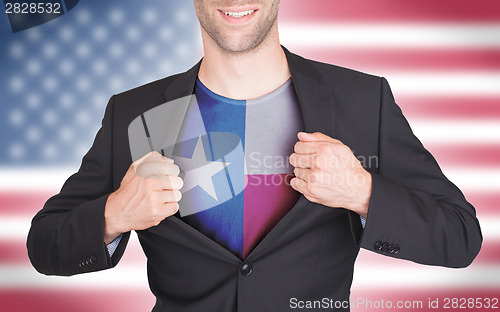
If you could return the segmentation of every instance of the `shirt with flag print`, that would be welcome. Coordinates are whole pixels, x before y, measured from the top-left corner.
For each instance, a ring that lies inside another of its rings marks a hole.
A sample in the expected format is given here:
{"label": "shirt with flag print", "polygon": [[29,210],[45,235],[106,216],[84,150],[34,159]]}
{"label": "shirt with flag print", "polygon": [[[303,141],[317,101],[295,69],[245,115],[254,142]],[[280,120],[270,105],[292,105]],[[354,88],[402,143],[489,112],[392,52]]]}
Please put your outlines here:
{"label": "shirt with flag print", "polygon": [[179,211],[182,220],[239,257],[244,259],[259,242],[268,234],[296,203],[300,194],[292,189],[289,182],[293,176],[293,167],[287,162],[297,140],[297,133],[304,130],[303,122],[298,100],[291,79],[273,92],[253,100],[233,100],[211,92],[198,78],[195,89],[196,105],[190,105],[180,135],[179,142],[174,150],[173,159],[180,168],[184,183]]}

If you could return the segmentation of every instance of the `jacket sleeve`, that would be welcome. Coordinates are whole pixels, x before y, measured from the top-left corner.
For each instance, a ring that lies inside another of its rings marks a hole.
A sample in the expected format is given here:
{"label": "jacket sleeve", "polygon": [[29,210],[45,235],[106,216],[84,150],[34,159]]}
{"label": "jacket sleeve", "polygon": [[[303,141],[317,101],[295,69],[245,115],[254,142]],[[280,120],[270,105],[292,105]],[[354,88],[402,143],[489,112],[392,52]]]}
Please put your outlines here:
{"label": "jacket sleeve", "polygon": [[414,261],[418,263],[451,267],[467,267],[480,251],[482,236],[474,207],[468,203],[459,189],[445,177],[432,155],[426,150],[415,136],[400,109],[396,104],[387,81],[382,77],[381,86],[381,98],[379,138],[378,170],[372,173],[372,193],[365,228],[361,233],[360,247],[386,255]]}
{"label": "jacket sleeve", "polygon": [[104,209],[108,196],[113,190],[112,165],[112,121],[114,96],[109,101],[102,123],[91,148],[84,157],[78,172],[69,177],[59,193],[48,200],[41,211],[37,213],[33,219],[27,240],[28,255],[32,264],[38,272],[50,275],[72,275],[86,272],[102,270],[115,266],[123,254],[130,233],[126,233],[121,239],[120,244],[111,258],[104,242]]}

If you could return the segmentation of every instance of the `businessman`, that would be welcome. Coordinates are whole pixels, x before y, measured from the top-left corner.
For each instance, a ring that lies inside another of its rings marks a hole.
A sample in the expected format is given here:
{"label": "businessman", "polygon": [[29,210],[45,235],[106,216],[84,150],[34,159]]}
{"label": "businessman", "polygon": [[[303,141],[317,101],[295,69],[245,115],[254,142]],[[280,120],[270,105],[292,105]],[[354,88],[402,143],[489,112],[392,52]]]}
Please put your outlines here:
{"label": "businessman", "polygon": [[[444,176],[435,160],[414,135],[393,98],[387,81],[383,78],[305,59],[280,46],[277,18],[280,0],[194,0],[200,24],[204,49],[204,58],[187,72],[163,79],[111,97],[93,146],[83,159],[80,170],[67,180],[60,193],[49,199],[33,220],[27,243],[31,262],[39,272],[52,275],[71,275],[111,268],[117,264],[125,249],[131,231],[136,230],[148,261],[149,286],[157,299],[154,311],[292,311],[291,298],[306,300],[331,299],[331,310],[347,310],[354,263],[360,247],[389,256],[425,264],[458,267],[468,266],[479,252],[482,238],[474,208],[466,201],[460,190]],[[182,111],[183,124],[172,130],[172,122],[159,122],[175,133],[175,146],[170,153],[155,142],[153,118],[171,118],[171,113],[161,116],[160,111]],[[154,151],[136,152],[135,123],[143,126],[141,136]],[[180,99],[195,97],[196,109]],[[220,187],[220,181],[230,181],[228,188]],[[198,164],[194,170],[191,165],[196,158]],[[361,161],[376,158],[376,163]]]}

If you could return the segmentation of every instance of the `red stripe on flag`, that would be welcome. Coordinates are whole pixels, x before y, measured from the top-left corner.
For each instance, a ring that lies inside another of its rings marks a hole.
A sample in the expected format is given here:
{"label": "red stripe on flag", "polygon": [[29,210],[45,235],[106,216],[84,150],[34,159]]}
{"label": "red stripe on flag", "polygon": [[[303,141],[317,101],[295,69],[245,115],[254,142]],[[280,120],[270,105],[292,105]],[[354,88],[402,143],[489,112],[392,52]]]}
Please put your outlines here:
{"label": "red stripe on flag", "polygon": [[43,208],[44,203],[55,194],[49,194],[42,192],[31,192],[27,191],[21,192],[20,191],[8,192],[2,191],[4,192],[0,192],[0,215],[4,216],[13,214],[32,215],[34,216],[39,210]]}
{"label": "red stripe on flag", "polygon": [[480,252],[476,258],[473,263],[476,264],[491,264],[498,265],[498,263],[500,259],[500,242],[496,241],[491,241],[485,240],[483,243],[482,247]]}
{"label": "red stripe on flag", "polygon": [[[457,289],[420,289],[411,286],[412,282],[408,280],[408,286],[394,289],[384,287],[384,282],[380,281],[381,286],[376,288],[353,288],[350,298],[351,302],[351,311],[363,312],[384,311],[457,311],[496,311],[500,305],[497,300],[500,289],[490,288],[477,289],[473,288]],[[3,311],[14,311],[25,312],[29,311],[44,312],[64,311],[79,312],[101,312],[118,311],[127,312],[150,311],[154,305],[155,300],[152,294],[147,290],[136,290],[132,291],[118,290],[79,290],[32,291],[34,290],[0,291],[0,297]],[[468,307],[469,297],[475,303],[482,302],[483,309],[479,305]],[[395,307],[399,301],[408,304],[407,308],[398,309]],[[465,299],[464,307],[455,306],[454,298],[458,299],[456,304],[461,304],[460,297]],[[437,298],[439,307],[435,308],[429,308],[430,302],[434,302]],[[279,304],[285,309],[290,307],[288,301]],[[323,298],[296,298],[300,300],[320,300]],[[490,301],[490,308],[484,308],[487,297]],[[495,302],[496,308],[491,306]],[[393,308],[388,308],[389,303]],[[385,304],[384,308],[379,306]]]}
{"label": "red stripe on flag", "polygon": [[500,98],[490,97],[438,97],[434,98],[430,97],[409,97],[401,96],[396,98],[397,103],[402,109],[404,113],[410,120],[414,118],[452,119],[456,118],[465,119],[496,119],[500,118]]}
{"label": "red stripe on flag", "polygon": [[[368,288],[358,289],[354,287],[351,293],[351,311],[361,312],[388,311],[422,312],[425,311],[497,311],[500,307],[499,297],[500,289],[490,288],[485,288],[479,289],[475,288],[455,289],[432,288],[424,289],[412,288],[412,280],[408,280],[408,286],[400,288],[394,289],[384,287],[384,281],[380,281],[380,286],[376,289]],[[437,299],[438,306],[430,306],[430,302],[434,302]],[[396,308],[397,302],[402,302],[403,308]],[[489,303],[489,308],[484,308],[487,300]],[[387,306],[392,304],[392,309]],[[391,276],[388,276],[389,281]]]}
{"label": "red stripe on flag", "polygon": [[432,0],[409,1],[391,0],[378,0],[374,1],[358,0],[319,0],[313,1],[297,0],[295,1],[282,1],[280,7],[280,21],[287,20],[296,22],[309,21],[362,22],[366,23],[381,22],[461,22],[498,22],[500,18],[500,2],[496,0],[442,0],[438,1]]}
{"label": "red stripe on flag", "polygon": [[437,50],[421,49],[344,49],[331,48],[313,49],[309,47],[295,47],[294,52],[305,57],[327,63],[355,69],[368,72],[377,72],[381,73],[389,71],[429,71],[462,71],[466,70],[485,71],[500,71],[500,50],[471,49],[465,50],[435,49]]}
{"label": "red stripe on flag", "polygon": [[500,145],[492,146],[480,146],[471,144],[465,145],[438,145],[440,146],[432,145],[426,146],[441,165],[453,166],[462,168],[469,167],[500,167]]}
{"label": "red stripe on flag", "polygon": [[1,311],[38,312],[55,312],[60,311],[83,312],[105,312],[116,311],[127,312],[150,311],[154,305],[155,301],[154,297],[148,289],[140,290],[115,290],[111,289],[91,290],[79,289],[69,290],[59,289],[54,291],[14,290],[4,290],[0,291]]}
{"label": "red stripe on flag", "polygon": [[0,264],[23,264],[30,265],[27,253],[25,242],[0,240]]}
{"label": "red stripe on flag", "polygon": [[482,194],[478,193],[467,193],[466,196],[467,200],[475,207],[478,214],[485,216],[490,215],[488,216],[496,215],[496,216],[500,215],[500,211],[499,207],[500,201],[500,193],[486,193]]}

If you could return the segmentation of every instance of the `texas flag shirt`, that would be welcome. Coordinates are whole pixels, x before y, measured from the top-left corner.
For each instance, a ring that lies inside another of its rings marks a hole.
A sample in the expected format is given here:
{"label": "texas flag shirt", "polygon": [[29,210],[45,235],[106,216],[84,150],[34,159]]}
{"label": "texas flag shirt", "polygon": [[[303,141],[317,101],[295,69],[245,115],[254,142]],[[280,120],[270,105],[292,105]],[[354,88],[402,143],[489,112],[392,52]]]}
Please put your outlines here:
{"label": "texas flag shirt", "polygon": [[244,259],[251,251],[276,225],[288,213],[301,195],[290,187],[289,183],[293,175],[293,168],[289,163],[289,157],[297,140],[297,133],[304,130],[302,115],[296,94],[290,79],[275,91],[256,99],[248,100],[235,100],[218,95],[211,91],[198,80],[195,89],[196,105],[191,105],[185,117],[172,157],[181,170],[184,185],[181,191],[183,196],[179,203],[179,212],[182,220],[239,257]]}

